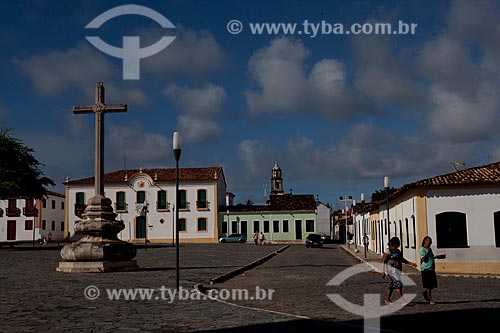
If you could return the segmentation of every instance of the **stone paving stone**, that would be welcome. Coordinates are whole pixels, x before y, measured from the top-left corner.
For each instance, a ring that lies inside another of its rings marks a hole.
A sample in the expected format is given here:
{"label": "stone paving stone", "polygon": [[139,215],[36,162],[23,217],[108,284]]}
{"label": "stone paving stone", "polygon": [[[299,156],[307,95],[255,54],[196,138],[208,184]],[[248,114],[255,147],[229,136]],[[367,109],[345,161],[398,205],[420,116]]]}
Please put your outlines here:
{"label": "stone paving stone", "polygon": [[[111,301],[102,295],[95,301],[85,299],[83,292],[88,285],[95,285],[104,293],[104,288],[146,288],[175,287],[175,248],[171,247],[139,249],[137,259],[142,270],[137,272],[94,274],[68,274],[54,271],[59,261],[59,251],[55,248],[47,248],[40,250],[33,250],[26,248],[0,250],[0,282],[2,289],[0,300],[0,332],[23,331],[116,331],[125,330],[153,332],[164,331],[180,332],[197,331],[209,328],[218,329],[248,324],[289,320],[286,316],[265,315],[253,316],[253,311],[240,309],[212,301],[177,301],[171,304],[164,301],[131,301],[119,300]],[[247,244],[191,244],[181,246],[181,279],[185,288],[191,288],[194,283],[207,283],[210,278],[246,264],[280,248],[280,246],[258,246]]]}
{"label": "stone paving stone", "polygon": [[[350,313],[340,308],[327,297],[327,293],[335,293],[354,303],[362,305],[364,294],[379,294],[382,301],[387,282],[378,274],[370,272],[355,275],[338,286],[327,286],[328,281],[345,269],[360,262],[336,245],[328,245],[323,248],[306,249],[305,246],[294,245],[280,255],[258,267],[224,283],[215,285],[214,288],[245,288],[250,290],[256,286],[267,289],[274,289],[273,299],[264,301],[249,300],[236,302],[238,304],[306,316],[323,321],[320,325],[311,325],[315,328],[332,328],[328,326],[332,321],[362,325],[362,321],[359,316]],[[498,279],[446,277],[438,276],[438,288],[433,294],[439,304],[432,306],[424,302],[421,292],[420,274],[410,267],[406,270],[417,285],[416,287],[405,286],[405,294],[414,293],[418,296],[407,306],[393,315],[381,319],[387,328],[396,330],[406,325],[402,331],[409,332],[422,330],[418,325],[409,326],[404,322],[420,316],[436,323],[436,327],[426,327],[426,331],[443,331],[443,325],[451,324],[448,318],[453,318],[459,322],[464,330],[471,327],[466,314],[472,313],[479,318],[487,318],[492,311],[500,312],[500,284]]]}
{"label": "stone paving stone", "polygon": [[[0,249],[0,284],[2,288],[0,298],[0,332],[81,332],[135,331],[152,332],[307,332],[313,331],[364,332],[360,318],[339,308],[326,297],[326,293],[339,293],[348,300],[362,304],[364,293],[383,293],[386,283],[379,275],[372,273],[359,274],[338,287],[325,285],[331,278],[343,270],[359,262],[336,245],[329,245],[322,249],[307,249],[303,246],[295,245],[260,266],[213,288],[273,288],[275,292],[271,301],[235,301],[244,305],[308,316],[314,320],[307,320],[223,304],[215,301],[141,301],[109,300],[104,295],[93,301],[84,298],[83,291],[88,285],[96,285],[103,293],[105,288],[144,288],[175,287],[175,249],[171,247],[140,249],[137,258],[142,270],[138,272],[95,274],[67,274],[55,272],[59,259],[58,250]],[[471,331],[478,321],[485,326],[498,315],[500,308],[500,289],[498,279],[477,279],[450,277],[438,277],[439,288],[435,295],[440,304],[433,306],[424,303],[420,295],[408,306],[396,314],[382,319],[382,327],[404,332],[422,331],[419,322],[433,323],[425,332],[450,331],[444,324],[457,323],[462,326],[456,332]],[[181,277],[184,287],[189,288],[195,283],[203,283],[208,287],[209,279],[243,265],[276,250],[282,246],[257,246],[249,244],[190,244],[181,247]],[[407,288],[407,292],[420,292],[419,276],[413,274],[417,288]]]}

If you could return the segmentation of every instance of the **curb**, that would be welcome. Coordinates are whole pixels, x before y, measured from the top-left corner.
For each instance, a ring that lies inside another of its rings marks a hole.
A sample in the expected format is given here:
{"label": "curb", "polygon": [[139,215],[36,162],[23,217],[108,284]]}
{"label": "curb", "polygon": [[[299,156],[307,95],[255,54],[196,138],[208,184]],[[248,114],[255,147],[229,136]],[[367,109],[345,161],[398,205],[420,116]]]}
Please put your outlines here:
{"label": "curb", "polygon": [[344,246],[340,246],[343,250],[352,256],[356,259],[363,263],[367,264],[370,268],[371,271],[374,271],[377,272],[381,270],[379,269],[372,264],[366,260],[362,258],[356,254],[352,252]]}
{"label": "curb", "polygon": [[238,275],[242,274],[242,273],[255,267],[262,264],[283,251],[290,247],[290,245],[287,245],[271,253],[252,262],[246,265],[229,272],[210,279],[209,282],[210,284],[221,283],[226,281]]}
{"label": "curb", "polygon": [[[500,279],[500,275],[488,274],[479,274],[457,273],[445,273],[435,272],[441,277],[448,277],[467,278],[471,278],[478,279],[482,278],[487,279]],[[363,263],[365,263],[370,266],[370,268],[374,271],[380,271],[376,267],[369,262],[359,256],[343,246],[341,246],[341,248],[356,259]],[[406,273],[407,275],[411,275],[416,273]],[[420,271],[415,269],[417,273],[420,273]]]}

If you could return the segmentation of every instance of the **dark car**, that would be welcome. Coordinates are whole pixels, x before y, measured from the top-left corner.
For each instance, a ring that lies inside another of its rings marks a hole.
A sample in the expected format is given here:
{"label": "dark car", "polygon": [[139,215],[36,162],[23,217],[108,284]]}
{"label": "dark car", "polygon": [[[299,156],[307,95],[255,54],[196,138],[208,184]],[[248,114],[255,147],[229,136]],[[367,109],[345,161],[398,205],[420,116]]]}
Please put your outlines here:
{"label": "dark car", "polygon": [[324,234],[322,234],[320,235],[323,242],[323,244],[333,243],[332,242],[330,235]]}
{"label": "dark car", "polygon": [[246,241],[246,235],[244,234],[230,234],[229,236],[223,237],[219,239],[219,242],[222,243],[245,243]]}
{"label": "dark car", "polygon": [[323,241],[321,236],[317,234],[309,234],[306,239],[305,244],[306,242],[306,247],[322,247],[323,245]]}

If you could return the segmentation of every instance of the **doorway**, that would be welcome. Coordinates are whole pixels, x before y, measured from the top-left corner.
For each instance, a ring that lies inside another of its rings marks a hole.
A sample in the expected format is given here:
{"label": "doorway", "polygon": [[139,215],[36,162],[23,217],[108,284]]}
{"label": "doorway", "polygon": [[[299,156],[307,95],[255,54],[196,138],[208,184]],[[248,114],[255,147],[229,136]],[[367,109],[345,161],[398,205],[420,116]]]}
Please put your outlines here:
{"label": "doorway", "polygon": [[138,239],[142,239],[146,237],[146,218],[142,216],[140,216],[136,218],[136,227],[135,238]]}
{"label": "doorway", "polygon": [[295,228],[296,240],[302,240],[302,220],[295,220]]}
{"label": "doorway", "polygon": [[247,239],[248,239],[247,230],[247,221],[242,221],[240,222],[240,226],[241,234],[243,234],[246,238]]}
{"label": "doorway", "polygon": [[16,221],[14,220],[8,220],[7,223],[7,240],[16,240]]}

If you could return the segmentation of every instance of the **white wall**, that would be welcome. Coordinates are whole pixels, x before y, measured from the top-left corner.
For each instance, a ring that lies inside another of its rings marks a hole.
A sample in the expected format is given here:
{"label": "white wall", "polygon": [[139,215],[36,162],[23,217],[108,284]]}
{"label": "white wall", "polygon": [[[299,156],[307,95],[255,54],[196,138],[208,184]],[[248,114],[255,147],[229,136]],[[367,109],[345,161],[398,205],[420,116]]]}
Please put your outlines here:
{"label": "white wall", "polygon": [[466,219],[468,242],[469,248],[463,249],[439,249],[439,252],[447,253],[447,260],[466,261],[496,261],[500,260],[500,248],[495,247],[494,217],[493,213],[500,210],[500,189],[471,189],[469,190],[436,190],[427,192],[427,210],[428,234],[433,238],[435,246],[437,243],[435,216],[440,213],[452,211],[466,213]]}
{"label": "white wall", "polygon": [[[46,199],[46,208],[41,209],[40,221],[46,220],[46,230],[40,229],[40,235],[46,237],[49,232],[52,232],[52,240],[63,240],[64,236],[64,230],[61,230],[61,223],[65,224],[64,223],[65,219],[65,206],[63,209],[60,203],[64,203],[65,199],[64,197],[49,195]],[[52,201],[56,202],[55,203],[55,209],[52,208]],[[56,222],[55,223],[55,229],[52,228],[52,221]]]}
{"label": "white wall", "polygon": [[[17,208],[21,210],[21,215],[18,217],[7,217],[6,212],[8,205],[8,200],[0,200],[0,208],[2,208],[4,212],[3,216],[0,220],[0,241],[7,241],[7,221],[16,221],[16,241],[31,241],[33,238],[33,229],[29,230],[25,230],[25,221],[31,221],[35,232],[35,241],[41,236],[46,237],[49,231],[51,231],[53,240],[62,240],[64,233],[61,229],[61,222],[64,222],[64,214],[65,210],[61,208],[61,202],[64,202],[64,198],[59,196],[49,195],[46,200],[47,204],[47,208],[43,208],[38,212],[39,216],[38,218],[34,216],[23,216],[23,209],[25,206],[25,199],[18,199],[16,202]],[[41,222],[44,218],[46,221],[46,229],[36,228],[36,222],[39,217]],[[52,200],[55,200],[55,209],[52,209]],[[52,230],[52,221],[55,221],[55,229]]]}
{"label": "white wall", "polygon": [[[379,206],[379,222],[383,225],[382,232],[382,238],[381,240],[379,230],[371,230],[376,234],[375,241],[378,245],[378,253],[382,253],[385,249],[390,238],[397,236],[401,242],[401,249],[406,259],[413,262],[417,262],[419,258],[418,252],[421,240],[417,239],[413,236],[418,233],[418,224],[415,222],[415,230],[413,227],[412,216],[414,216],[416,222],[418,218],[415,207],[415,199],[412,195],[397,204],[391,203],[389,211],[389,216],[390,224],[386,234],[386,225],[384,222],[387,218],[387,212],[386,205]],[[375,250],[376,244],[371,244],[370,247]],[[408,221],[408,228],[406,225],[406,218]],[[401,229],[400,226],[399,221],[401,221]]]}
{"label": "white wall", "polygon": [[317,206],[316,227],[316,232],[317,234],[321,234],[330,235],[330,214],[331,216],[330,208],[325,205],[326,204],[321,203]]}
{"label": "white wall", "polygon": [[[118,236],[124,240],[135,240],[135,215],[136,191],[146,191],[146,200],[149,204],[148,213],[146,217],[148,240],[161,239],[169,239],[173,238],[174,213],[172,209],[175,204],[175,183],[158,183],[156,187],[147,174],[136,174],[129,181],[133,189],[124,185],[105,185],[105,195],[112,200],[114,210],[117,191],[126,191],[125,198],[128,209],[126,213],[118,213],[117,220],[123,220],[125,228]],[[180,190],[186,190],[187,200],[190,204],[190,209],[186,211],[179,211],[179,218],[185,218],[187,231],[180,233],[180,238],[216,238],[215,227],[217,220],[217,209],[214,205],[225,201],[225,187],[219,184],[218,194],[215,190],[215,182],[180,183]],[[74,215],[74,206],[77,192],[84,192],[86,201],[94,195],[93,185],[88,186],[71,186],[69,190],[69,220],[70,232],[74,235],[74,224],[79,218]],[[162,211],[158,212],[156,208],[158,190],[165,190],[167,194],[167,202],[170,203],[169,211]],[[202,210],[196,208],[197,193],[198,189],[205,189],[207,193],[207,200],[209,204],[209,210]],[[197,219],[203,217],[207,219],[207,231],[197,231]],[[215,200],[216,195],[219,201]],[[159,222],[163,218],[163,223]]]}

